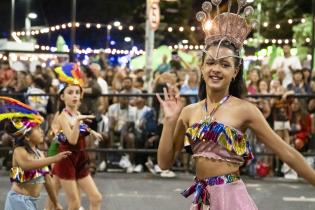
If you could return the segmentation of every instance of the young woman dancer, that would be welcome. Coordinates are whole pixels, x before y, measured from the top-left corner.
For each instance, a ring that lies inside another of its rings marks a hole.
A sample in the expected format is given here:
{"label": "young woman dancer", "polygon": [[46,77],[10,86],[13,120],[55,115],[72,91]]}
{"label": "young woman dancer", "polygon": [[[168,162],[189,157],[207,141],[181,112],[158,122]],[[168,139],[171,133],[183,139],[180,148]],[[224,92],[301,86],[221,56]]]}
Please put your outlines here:
{"label": "young woman dancer", "polygon": [[[202,75],[199,92],[200,102],[182,108],[179,95],[174,96],[164,90],[164,101],[158,94],[157,96],[164,110],[164,125],[158,150],[158,162],[161,169],[170,169],[177,155],[184,146],[194,156],[196,163],[196,177],[193,185],[182,193],[185,197],[194,194],[193,203],[190,209],[199,209],[230,210],[256,210],[257,207],[249,195],[244,184],[239,175],[239,168],[247,160],[254,159],[247,138],[244,133],[247,128],[251,129],[261,141],[265,144],[300,175],[315,186],[315,171],[307,164],[302,155],[280,138],[270,127],[257,107],[249,102],[241,99],[241,93],[244,86],[242,63],[239,52],[251,28],[243,17],[238,14],[230,13],[231,0],[228,5],[228,12],[218,15],[220,0],[211,0],[217,8],[217,15],[209,23],[207,17],[211,14],[212,4],[206,1],[202,7],[204,11],[197,13],[197,19],[204,23],[203,27],[206,31],[206,47],[203,54],[201,71]],[[239,10],[245,5],[246,1],[238,0]],[[243,12],[247,15],[254,10],[248,6]]]}
{"label": "young woman dancer", "polygon": [[0,120],[4,125],[6,132],[15,138],[12,162],[12,166],[10,173],[10,179],[12,183],[12,187],[7,196],[5,204],[5,210],[15,210],[20,209],[33,210],[37,210],[37,201],[39,198],[43,184],[53,204],[53,209],[61,210],[62,209],[61,205],[57,203],[57,199],[53,189],[49,172],[48,165],[66,158],[72,153],[68,151],[63,152],[51,157],[45,158],[42,152],[36,147],[43,142],[43,132],[39,125],[43,122],[43,118],[39,114],[39,113],[28,106],[14,99],[6,97],[0,97]]}
{"label": "young woman dancer", "polygon": [[59,78],[64,84],[63,88],[61,88],[59,96],[60,101],[59,114],[54,125],[59,129],[59,133],[57,135],[57,139],[60,143],[58,149],[59,152],[68,151],[72,152],[68,158],[55,164],[52,171],[54,175],[58,177],[62,188],[63,188],[66,194],[69,210],[75,210],[79,209],[81,205],[80,202],[79,187],[87,194],[90,204],[90,210],[99,210],[101,207],[102,196],[98,190],[89,172],[89,161],[87,152],[85,150],[85,136],[92,135],[96,140],[101,140],[102,136],[98,133],[90,129],[83,121],[89,121],[95,117],[91,115],[81,115],[78,111],[83,92],[82,86],[83,84],[80,70],[78,64],[70,63],[62,66],[63,67],[56,68]]}

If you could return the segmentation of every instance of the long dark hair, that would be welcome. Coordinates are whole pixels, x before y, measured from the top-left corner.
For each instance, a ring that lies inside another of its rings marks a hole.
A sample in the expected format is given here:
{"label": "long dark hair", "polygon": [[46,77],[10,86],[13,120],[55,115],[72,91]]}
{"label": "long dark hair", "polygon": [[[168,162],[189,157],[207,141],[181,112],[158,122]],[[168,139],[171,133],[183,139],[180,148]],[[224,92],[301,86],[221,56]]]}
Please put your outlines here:
{"label": "long dark hair", "polygon": [[[236,66],[239,70],[238,74],[236,75],[235,79],[232,80],[229,87],[229,94],[238,98],[242,98],[244,96],[245,92],[245,82],[243,76],[243,60],[239,58],[234,58],[235,62],[235,68]],[[198,96],[200,100],[201,100],[205,99],[207,95],[206,88],[206,84],[204,79],[203,76],[201,76],[199,88]],[[227,41],[223,41],[220,46],[220,47],[224,47],[230,49],[234,52],[235,55],[239,56],[239,52],[235,47],[234,45]],[[205,50],[207,51],[211,46],[216,46],[220,43],[219,42],[215,42],[212,44],[207,46]],[[204,63],[204,61],[206,57],[206,53],[203,53],[202,58],[202,66]]]}
{"label": "long dark hair", "polygon": [[31,147],[29,143],[25,138],[26,137],[31,134],[32,131],[30,131],[23,135],[17,136],[12,135],[18,131],[18,129],[16,129],[11,120],[5,120],[4,123],[4,127],[5,131],[15,139],[14,144],[14,148],[20,147],[24,147],[27,152],[33,154],[31,153],[35,153],[34,152]]}

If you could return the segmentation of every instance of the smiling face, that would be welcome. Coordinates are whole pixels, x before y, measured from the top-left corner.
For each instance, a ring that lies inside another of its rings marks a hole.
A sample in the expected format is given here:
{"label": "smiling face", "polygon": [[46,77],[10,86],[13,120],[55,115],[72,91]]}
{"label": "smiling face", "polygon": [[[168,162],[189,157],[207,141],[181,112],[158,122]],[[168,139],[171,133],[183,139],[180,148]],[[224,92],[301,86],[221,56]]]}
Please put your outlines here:
{"label": "smiling face", "polygon": [[75,85],[70,85],[65,88],[63,92],[60,96],[61,100],[63,100],[65,104],[65,106],[74,107],[78,107],[80,103],[81,93],[81,88],[79,86]]}
{"label": "smiling face", "polygon": [[202,75],[207,86],[211,90],[217,91],[224,90],[228,89],[233,78],[235,78],[238,72],[238,69],[235,64],[235,53],[231,49],[224,47],[220,47],[217,53],[217,46],[211,46],[207,51],[202,67]]}
{"label": "smiling face", "polygon": [[267,93],[268,91],[268,83],[266,81],[262,80],[259,82],[259,86],[258,86],[260,94],[261,93]]}

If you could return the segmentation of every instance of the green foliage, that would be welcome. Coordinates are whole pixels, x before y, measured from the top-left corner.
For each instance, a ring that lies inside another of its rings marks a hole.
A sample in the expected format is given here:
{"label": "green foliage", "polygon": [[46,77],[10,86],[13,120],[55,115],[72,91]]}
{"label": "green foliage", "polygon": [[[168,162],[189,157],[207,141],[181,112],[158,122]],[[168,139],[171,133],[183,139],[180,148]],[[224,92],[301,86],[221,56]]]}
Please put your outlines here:
{"label": "green foliage", "polygon": [[[258,4],[261,4],[262,9],[261,13],[255,9],[256,13],[256,19],[260,20],[261,23],[266,22],[270,23],[270,27],[265,28],[261,26],[261,30],[260,32],[264,37],[269,38],[279,38],[283,39],[288,38],[292,38],[293,32],[291,29],[292,25],[288,24],[287,19],[300,19],[303,15],[311,13],[311,5],[310,0],[275,0],[271,1],[263,0],[257,0],[253,3],[254,9],[257,8]],[[274,26],[278,23],[282,25],[280,30],[276,30]]]}
{"label": "green foliage", "polygon": [[293,37],[296,41],[297,42],[293,45],[296,47],[297,47],[298,53],[298,57],[302,60],[304,60],[309,52],[309,47],[306,45],[310,44],[306,42],[306,38],[311,38],[312,36],[312,16],[310,15],[306,15],[305,18],[305,23],[301,23],[294,26],[293,25],[293,30],[294,34]]}

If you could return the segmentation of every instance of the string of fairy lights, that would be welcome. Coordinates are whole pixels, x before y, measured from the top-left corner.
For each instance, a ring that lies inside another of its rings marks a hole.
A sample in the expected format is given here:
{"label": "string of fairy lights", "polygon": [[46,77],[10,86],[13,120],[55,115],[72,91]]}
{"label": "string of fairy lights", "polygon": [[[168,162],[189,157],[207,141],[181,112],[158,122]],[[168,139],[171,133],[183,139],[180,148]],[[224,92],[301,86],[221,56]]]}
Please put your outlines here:
{"label": "string of fairy lights", "polygon": [[[125,30],[133,31],[137,28],[133,25],[123,25],[120,21],[116,21],[111,24],[95,23],[82,23],[76,22],[75,25],[76,28],[83,27],[87,28],[85,29],[95,28],[100,30],[103,29],[111,30],[116,29],[120,31]],[[32,36],[63,30],[65,30],[73,27],[71,22],[68,23],[65,23],[49,27],[45,27],[41,29],[32,30],[27,32],[28,31],[17,31],[13,32],[13,34],[19,37],[24,36],[28,36],[32,35]],[[268,29],[268,30],[273,29],[281,30],[281,25],[286,24],[292,25],[293,24],[301,23],[305,23],[307,19],[303,18],[298,18],[296,19],[289,19],[286,21],[282,21],[278,23],[271,23],[267,21],[266,21],[262,23],[262,27]],[[202,30],[200,26],[190,26],[186,27],[182,26],[167,26],[169,27],[165,27],[166,31],[171,33],[172,32],[176,32],[193,31]]]}
{"label": "string of fairy lights", "polygon": [[[123,25],[120,21],[116,21],[111,24],[93,23],[83,23],[75,22],[75,28],[84,27],[87,29],[94,28],[100,30],[104,29],[109,30],[127,30],[131,32],[137,28],[133,25]],[[72,28],[72,23],[64,23],[62,24],[56,25],[49,27],[45,27],[41,29],[32,30],[27,32],[25,31],[16,31],[11,34],[18,38],[31,35],[34,36],[42,34],[46,34],[52,32],[58,31],[65,30]],[[108,54],[127,55],[131,53],[135,55],[141,55],[145,53],[144,50],[140,49],[127,50],[111,48],[103,49],[94,49],[88,48],[86,49],[75,49],[75,53],[80,54],[85,54],[98,53],[102,51]],[[249,45],[254,43],[265,44],[283,44],[296,43],[296,39],[262,39],[250,38],[245,40],[244,44]],[[268,30],[275,29],[280,30],[282,26],[280,25],[288,24],[293,25],[291,24],[303,23],[307,22],[305,18],[299,18],[295,19],[290,19],[276,23],[271,23],[266,21],[262,23],[262,27]],[[178,44],[168,46],[170,49],[193,50],[198,50],[203,49],[203,45],[191,45],[188,40],[183,40],[178,42]],[[202,30],[201,27],[195,26],[183,27],[185,26],[168,26],[164,29],[170,33],[179,32],[183,32],[189,30],[193,32],[194,31]],[[36,50],[56,52],[58,48],[44,45],[35,45]],[[311,38],[307,37],[305,40],[305,43],[311,43]],[[64,52],[69,52],[69,49],[65,49]]]}

